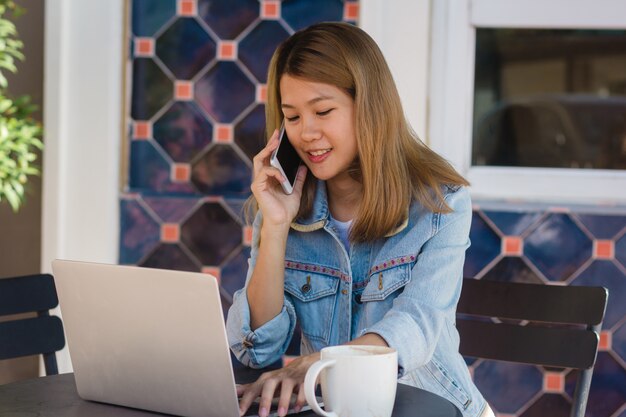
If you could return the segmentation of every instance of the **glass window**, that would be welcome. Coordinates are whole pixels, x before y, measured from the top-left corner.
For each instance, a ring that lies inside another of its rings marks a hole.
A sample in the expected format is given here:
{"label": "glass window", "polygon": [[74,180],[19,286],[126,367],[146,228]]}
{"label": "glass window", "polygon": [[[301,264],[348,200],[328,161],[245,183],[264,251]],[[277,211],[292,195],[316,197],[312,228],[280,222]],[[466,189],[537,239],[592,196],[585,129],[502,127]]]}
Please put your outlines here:
{"label": "glass window", "polygon": [[476,28],[474,109],[473,120],[472,165],[477,166],[572,168],[626,170],[626,30],[560,30],[554,29]]}

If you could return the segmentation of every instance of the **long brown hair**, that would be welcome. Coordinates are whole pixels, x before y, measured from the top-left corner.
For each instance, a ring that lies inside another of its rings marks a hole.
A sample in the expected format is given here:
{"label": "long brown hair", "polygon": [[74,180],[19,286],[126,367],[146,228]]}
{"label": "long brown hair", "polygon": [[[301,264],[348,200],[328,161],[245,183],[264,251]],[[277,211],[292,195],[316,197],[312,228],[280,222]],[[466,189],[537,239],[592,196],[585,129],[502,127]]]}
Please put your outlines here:
{"label": "long brown hair", "polygon": [[[405,220],[410,203],[414,198],[431,212],[450,212],[440,188],[444,185],[468,185],[467,181],[445,160],[426,146],[411,129],[404,116],[399,95],[388,66],[378,46],[369,35],[357,27],[346,23],[328,22],[313,25],[294,34],[278,47],[270,62],[267,85],[268,97],[266,105],[266,129],[268,139],[282,122],[280,79],[284,74],[331,85],[343,90],[354,99],[358,156],[351,173],[363,184],[363,195],[357,216],[352,225],[350,239],[354,241],[371,241],[386,236]],[[298,217],[306,217],[312,209],[316,180],[312,175],[307,175]]]}

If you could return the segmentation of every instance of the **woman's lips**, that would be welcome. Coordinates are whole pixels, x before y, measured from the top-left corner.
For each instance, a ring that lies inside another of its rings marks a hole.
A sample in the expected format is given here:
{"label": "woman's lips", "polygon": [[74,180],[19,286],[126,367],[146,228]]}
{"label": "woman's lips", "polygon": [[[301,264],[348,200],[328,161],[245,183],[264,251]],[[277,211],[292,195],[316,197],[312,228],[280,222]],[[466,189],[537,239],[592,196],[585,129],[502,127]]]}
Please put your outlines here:
{"label": "woman's lips", "polygon": [[330,154],[331,149],[322,149],[324,150],[319,150],[308,152],[307,153],[308,158],[311,162],[315,163],[319,163],[325,160]]}

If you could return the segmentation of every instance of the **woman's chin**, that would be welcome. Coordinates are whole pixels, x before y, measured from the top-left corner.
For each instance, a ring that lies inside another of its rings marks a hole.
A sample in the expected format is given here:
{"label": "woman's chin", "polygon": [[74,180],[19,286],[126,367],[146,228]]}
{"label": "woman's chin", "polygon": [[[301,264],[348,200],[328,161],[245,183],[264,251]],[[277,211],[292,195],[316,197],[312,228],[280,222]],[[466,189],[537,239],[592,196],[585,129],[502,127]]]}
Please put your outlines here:
{"label": "woman's chin", "polygon": [[316,178],[318,180],[327,181],[333,178],[333,175],[329,175],[326,173],[321,172],[317,172],[313,170],[309,170],[309,174]]}

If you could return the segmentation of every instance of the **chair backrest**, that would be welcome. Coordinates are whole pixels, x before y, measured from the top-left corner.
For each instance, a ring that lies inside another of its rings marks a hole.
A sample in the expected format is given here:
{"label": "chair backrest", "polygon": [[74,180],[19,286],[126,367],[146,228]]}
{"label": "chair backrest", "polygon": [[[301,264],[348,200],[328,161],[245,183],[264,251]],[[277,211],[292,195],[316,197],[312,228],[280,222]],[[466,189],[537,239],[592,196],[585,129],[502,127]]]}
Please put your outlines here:
{"label": "chair backrest", "polygon": [[47,375],[53,375],[58,373],[55,352],[60,350],[65,346],[65,341],[62,322],[59,317],[49,315],[49,310],[59,305],[53,278],[50,274],[33,275],[0,279],[0,316],[8,316],[25,313],[36,312],[38,316],[31,318],[10,319],[0,322],[0,360],[24,356],[42,354]]}
{"label": "chair backrest", "polygon": [[585,411],[590,384],[598,348],[599,334],[607,303],[608,291],[602,287],[564,286],[532,284],[494,281],[465,278],[457,310],[457,327],[460,334],[460,351],[462,355],[472,357],[580,370],[575,393],[571,416],[583,417]]}

